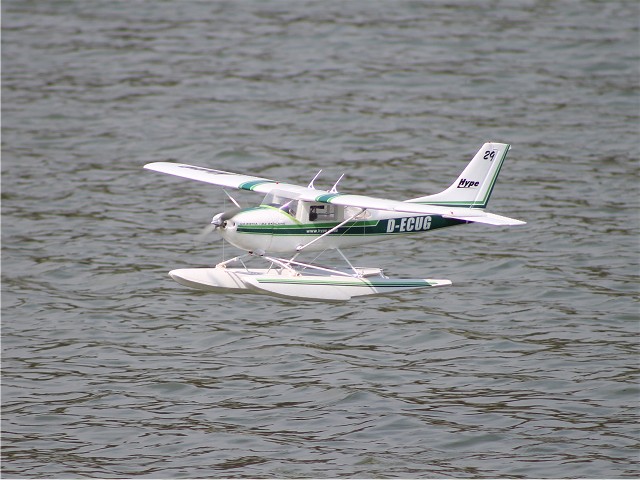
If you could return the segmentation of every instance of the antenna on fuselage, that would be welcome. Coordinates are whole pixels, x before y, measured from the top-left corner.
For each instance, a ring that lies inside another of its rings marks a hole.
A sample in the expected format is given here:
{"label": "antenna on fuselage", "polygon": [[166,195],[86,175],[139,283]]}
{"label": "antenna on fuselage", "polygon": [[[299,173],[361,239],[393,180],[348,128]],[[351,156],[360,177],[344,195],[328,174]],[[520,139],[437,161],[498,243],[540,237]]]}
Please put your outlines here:
{"label": "antenna on fuselage", "polygon": [[313,178],[310,183],[309,183],[307,188],[314,189],[315,189],[314,184],[314,182],[319,176],[322,171],[322,169],[320,169],[316,175]]}
{"label": "antenna on fuselage", "polygon": [[337,186],[338,184],[342,179],[345,175],[344,172],[336,182],[329,192],[330,193],[337,193]]}

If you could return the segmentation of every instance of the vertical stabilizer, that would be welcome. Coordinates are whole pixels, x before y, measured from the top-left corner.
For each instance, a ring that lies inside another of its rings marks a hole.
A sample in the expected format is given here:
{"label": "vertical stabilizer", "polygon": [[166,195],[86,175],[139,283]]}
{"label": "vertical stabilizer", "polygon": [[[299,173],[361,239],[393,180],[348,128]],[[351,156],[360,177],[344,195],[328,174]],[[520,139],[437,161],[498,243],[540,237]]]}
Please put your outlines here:
{"label": "vertical stabilizer", "polygon": [[409,202],[472,208],[486,208],[494,186],[502,165],[511,145],[500,143],[485,143],[456,180],[450,187],[440,193],[408,200]]}

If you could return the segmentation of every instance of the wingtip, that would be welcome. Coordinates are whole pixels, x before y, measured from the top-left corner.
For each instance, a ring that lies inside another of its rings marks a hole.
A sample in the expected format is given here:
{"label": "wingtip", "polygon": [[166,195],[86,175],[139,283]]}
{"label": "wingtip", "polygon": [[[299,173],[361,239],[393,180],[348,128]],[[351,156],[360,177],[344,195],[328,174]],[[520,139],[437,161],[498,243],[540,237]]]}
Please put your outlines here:
{"label": "wingtip", "polygon": [[157,171],[161,171],[160,169],[163,167],[169,167],[167,166],[177,165],[171,162],[151,162],[144,165],[143,168],[146,169]]}

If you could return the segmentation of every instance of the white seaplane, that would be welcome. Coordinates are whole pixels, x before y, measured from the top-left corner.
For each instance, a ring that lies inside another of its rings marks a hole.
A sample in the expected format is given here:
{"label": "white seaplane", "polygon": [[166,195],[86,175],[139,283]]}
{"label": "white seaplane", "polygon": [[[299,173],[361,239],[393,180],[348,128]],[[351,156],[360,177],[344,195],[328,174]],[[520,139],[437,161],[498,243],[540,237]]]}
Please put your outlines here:
{"label": "white seaplane", "polygon": [[[324,301],[344,301],[355,297],[384,294],[400,290],[450,285],[451,280],[435,279],[394,279],[386,277],[380,268],[354,267],[340,249],[462,224],[477,223],[501,226],[523,225],[523,221],[493,214],[485,211],[495,183],[510,146],[502,143],[485,143],[453,184],[441,193],[400,201],[337,192],[338,181],[329,191],[315,188],[314,183],[320,172],[304,187],[264,178],[178,163],[156,162],[145,165],[146,169],[221,186],[237,208],[214,215],[211,225],[226,241],[247,253],[222,262],[211,268],[189,268],[173,270],[168,274],[177,282],[189,287],[214,292],[259,293],[291,298]],[[304,252],[321,252],[335,249],[346,262],[345,268],[333,268],[299,261],[298,256]],[[266,194],[261,204],[243,209],[225,189],[245,190]],[[243,261],[249,257],[260,257],[268,262],[265,268],[250,268]]]}

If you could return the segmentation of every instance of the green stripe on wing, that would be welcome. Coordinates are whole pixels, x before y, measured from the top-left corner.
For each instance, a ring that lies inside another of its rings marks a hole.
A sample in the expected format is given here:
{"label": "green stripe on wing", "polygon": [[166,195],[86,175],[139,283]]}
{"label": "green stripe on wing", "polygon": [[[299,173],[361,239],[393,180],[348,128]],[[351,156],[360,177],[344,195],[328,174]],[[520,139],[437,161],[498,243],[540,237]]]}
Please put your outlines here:
{"label": "green stripe on wing", "polygon": [[264,184],[277,183],[277,182],[270,180],[251,180],[253,181],[249,181],[239,184],[237,188],[250,191],[252,191],[257,187]]}
{"label": "green stripe on wing", "polygon": [[331,203],[331,200],[344,194],[334,193],[327,193],[329,194],[325,194],[317,196],[315,200],[318,202],[327,203]]}

